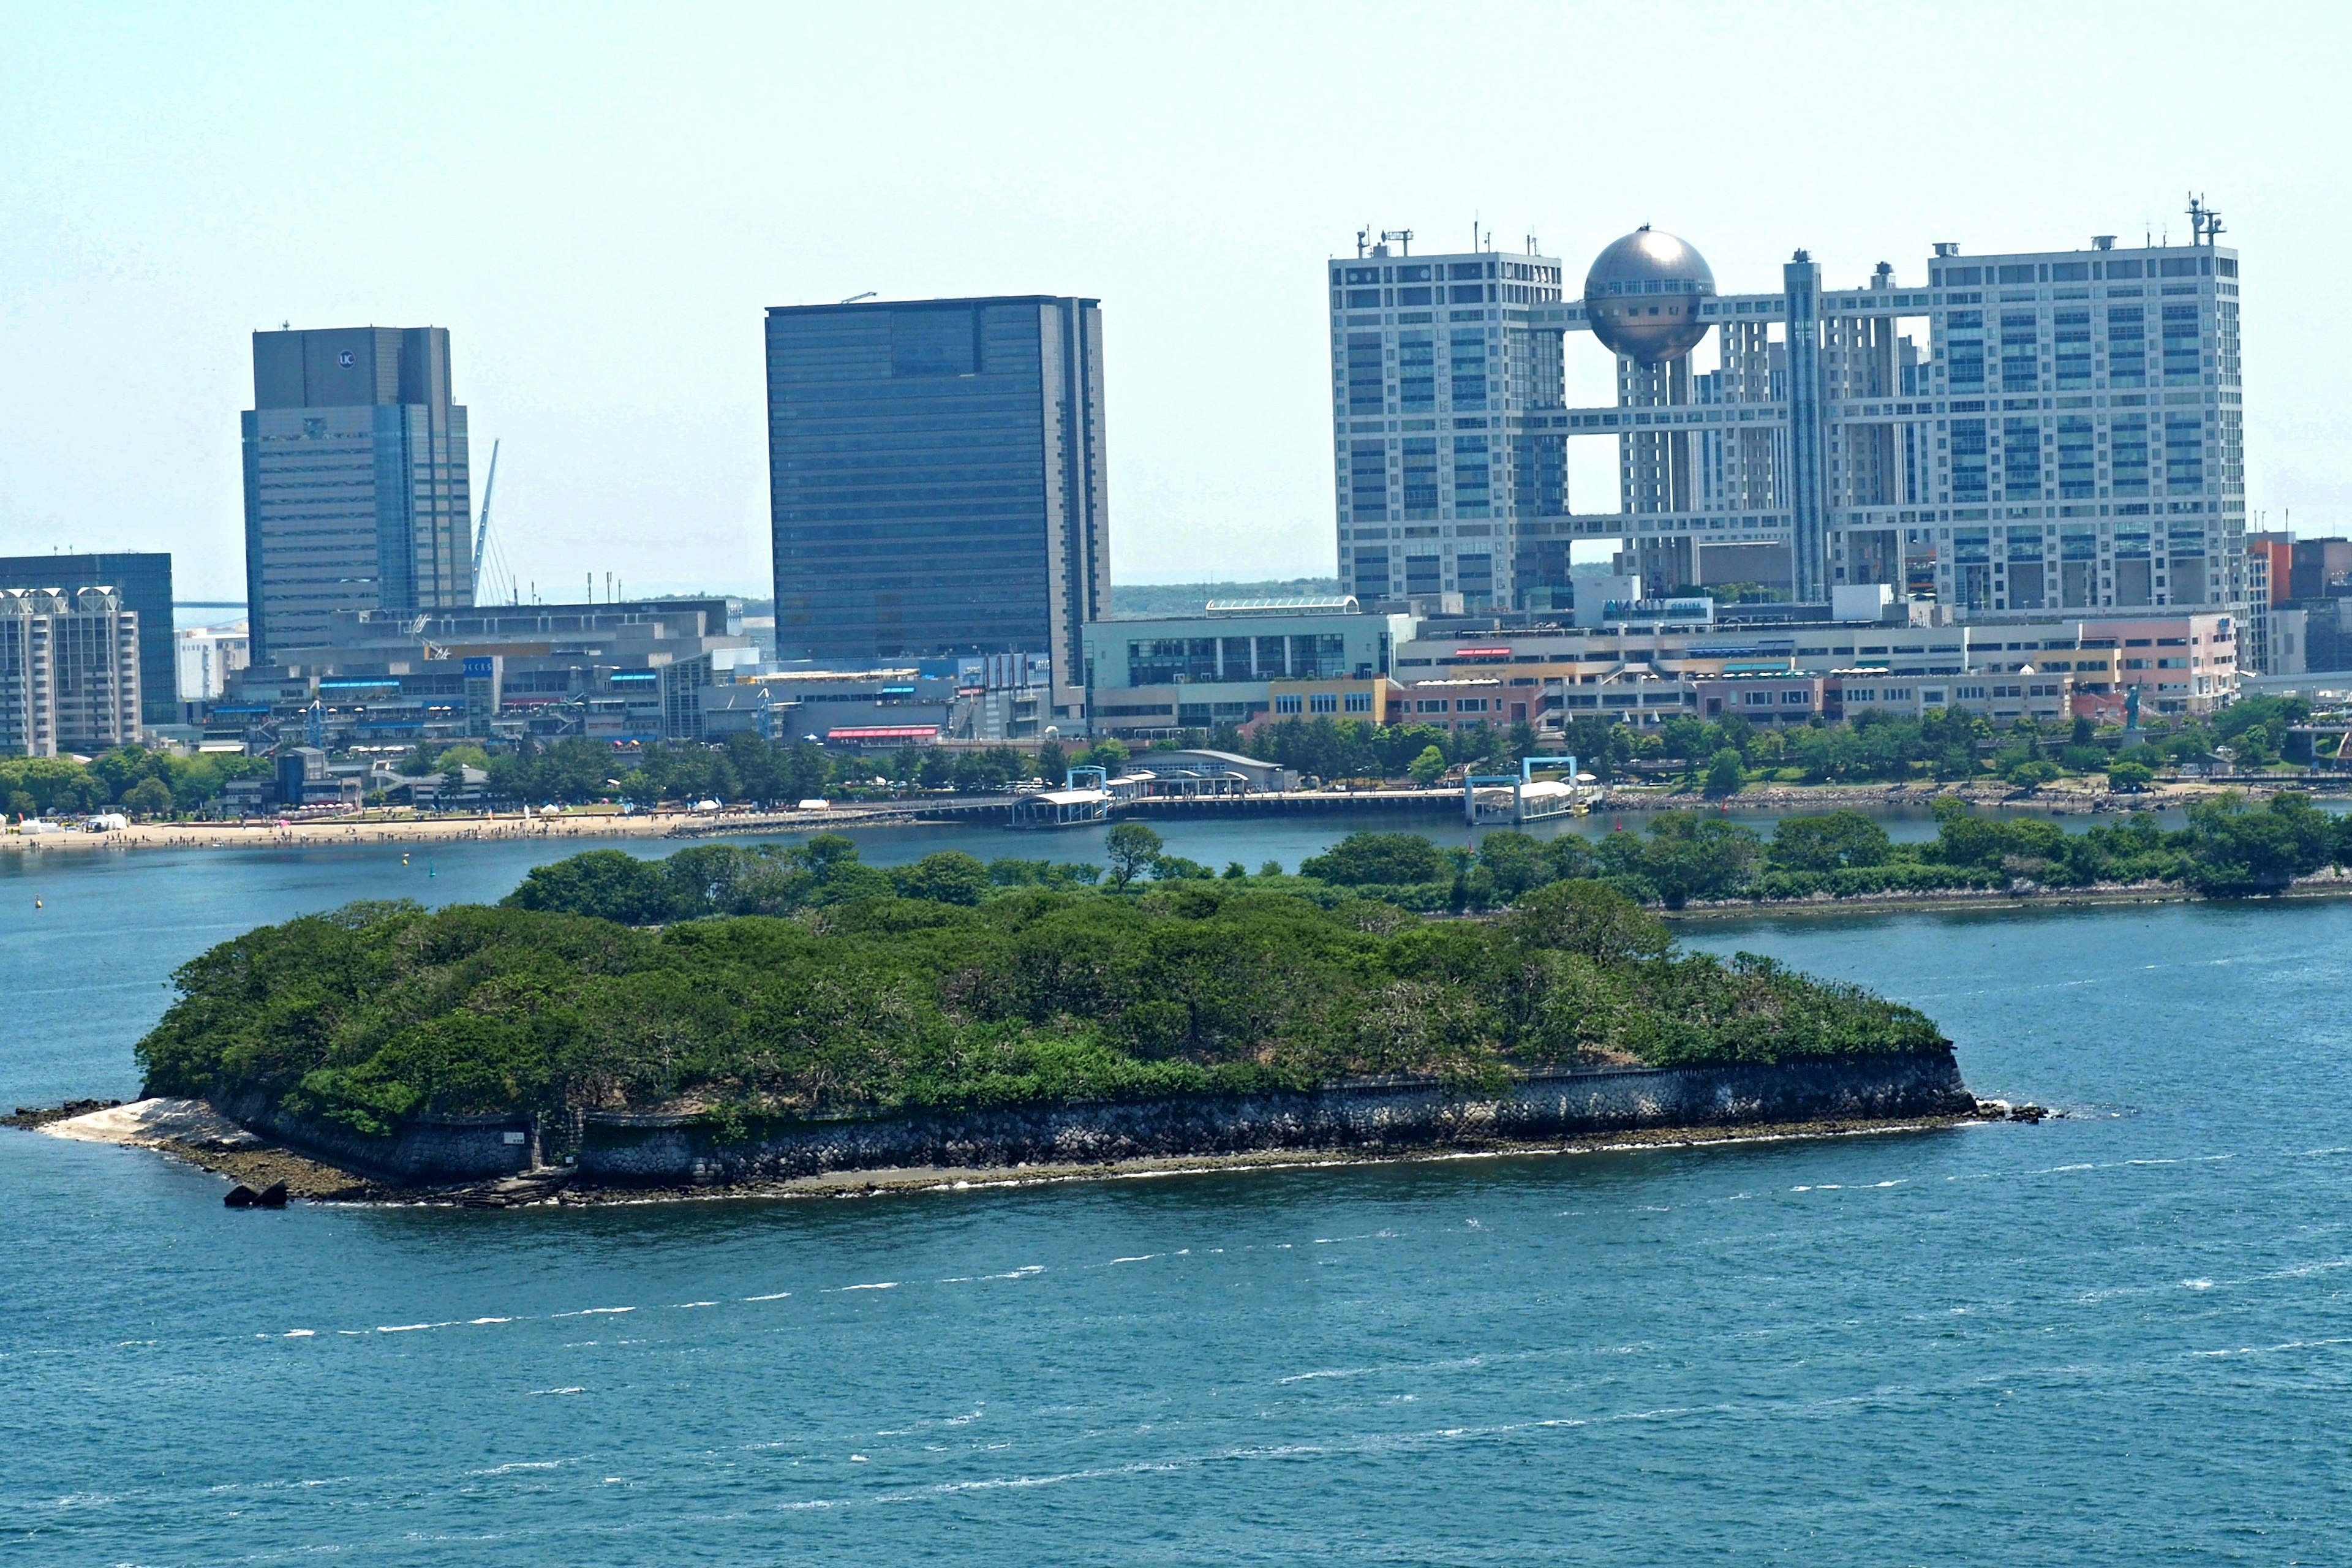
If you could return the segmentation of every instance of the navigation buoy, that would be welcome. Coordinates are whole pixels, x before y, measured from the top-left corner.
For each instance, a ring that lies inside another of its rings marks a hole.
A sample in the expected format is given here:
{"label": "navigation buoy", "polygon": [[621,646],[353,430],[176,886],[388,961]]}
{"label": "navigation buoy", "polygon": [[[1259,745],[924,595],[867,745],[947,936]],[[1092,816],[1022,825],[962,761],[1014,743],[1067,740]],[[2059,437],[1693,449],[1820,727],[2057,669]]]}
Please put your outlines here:
{"label": "navigation buoy", "polygon": [[401,862],[404,867],[407,866],[410,861],[410,857],[408,853],[404,852],[401,858]]}
{"label": "navigation buoy", "polygon": [[38,898],[35,899],[35,909],[37,910],[43,910],[44,906],[43,900]]}

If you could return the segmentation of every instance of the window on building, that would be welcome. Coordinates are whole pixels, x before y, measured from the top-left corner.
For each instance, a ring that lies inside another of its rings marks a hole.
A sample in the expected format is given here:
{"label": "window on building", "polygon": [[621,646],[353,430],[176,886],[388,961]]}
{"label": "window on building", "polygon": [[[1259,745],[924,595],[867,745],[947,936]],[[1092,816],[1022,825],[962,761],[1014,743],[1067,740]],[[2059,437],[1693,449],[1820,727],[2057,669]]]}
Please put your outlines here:
{"label": "window on building", "polygon": [[2162,308],[2162,349],[2164,383],[2168,385],[2198,384],[2201,380],[2200,307],[2194,303],[2166,305]]}
{"label": "window on building", "polygon": [[1491,516],[1491,458],[1488,437],[1481,436],[1455,436],[1453,440],[1455,515],[1459,518],[1482,518]]}
{"label": "window on building", "polygon": [[[2173,495],[2196,494],[2202,491],[2204,478],[2202,456],[2203,436],[2201,416],[2195,413],[2166,415],[2164,430],[2167,491]],[[2182,531],[2177,525],[2173,531],[2176,543]]]}
{"label": "window on building", "polygon": [[1302,711],[1302,697],[1297,694],[1276,694],[1273,700],[1273,710],[1276,715],[1297,715]]}
{"label": "window on building", "polygon": [[1338,695],[1331,693],[1316,693],[1309,696],[1309,711],[1319,714],[1328,714],[1338,711]]}
{"label": "window on building", "polygon": [[2004,451],[2003,474],[2007,497],[2011,500],[2037,500],[2042,495],[2042,461],[2040,421],[2030,418],[2012,418],[2003,422]]}
{"label": "window on building", "polygon": [[1403,413],[1429,412],[1435,408],[1434,359],[1435,355],[1433,336],[1428,331],[1404,331],[1398,335],[1399,372],[1399,406]]}
{"label": "window on building", "polygon": [[2146,373],[2146,329],[2144,307],[2108,307],[2106,316],[2109,385],[2118,388],[2144,386]]}
{"label": "window on building", "polygon": [[2058,390],[2082,389],[2090,386],[2093,364],[2089,310],[2060,310],[2053,315],[2053,343],[2055,383]]}
{"label": "window on building", "polygon": [[1372,693],[1368,692],[1353,692],[1345,694],[1345,711],[1350,714],[1368,714],[1373,711]]}
{"label": "window on building", "polygon": [[1486,553],[1458,555],[1456,562],[1456,581],[1458,588],[1466,600],[1483,597],[1491,600],[1494,591],[1492,555]]}
{"label": "window on building", "polygon": [[2109,451],[2112,490],[2116,497],[2144,497],[2148,493],[2149,471],[2148,431],[2145,416],[2116,417],[2111,426]]}
{"label": "window on building", "polygon": [[1291,677],[1304,679],[1332,679],[1345,674],[1345,637],[1338,634],[1293,635],[1289,637],[1288,665]]}
{"label": "window on building", "polygon": [[1402,474],[1404,515],[1407,520],[1433,520],[1438,516],[1439,490],[1435,437],[1412,437],[1402,441]]}
{"label": "window on building", "polygon": [[1452,405],[1454,411],[1484,411],[1487,408],[1486,384],[1487,363],[1486,343],[1482,331],[1454,331],[1449,342]]}
{"label": "window on building", "polygon": [[2057,424],[2057,458],[2059,494],[2064,500],[2091,499],[2095,493],[2095,435],[2092,420],[2083,417],[2062,417]]}
{"label": "window on building", "polygon": [[1951,422],[1951,495],[1955,503],[1981,502],[1989,496],[1988,444],[1987,426],[1984,420],[1964,419]]}
{"label": "window on building", "polygon": [[1382,343],[1381,333],[1349,333],[1347,342],[1348,401],[1351,414],[1381,413],[1385,406]]}
{"label": "window on building", "polygon": [[2020,392],[2039,389],[2039,341],[2037,319],[2033,312],[2003,312],[2000,331],[2002,391]]}
{"label": "window on building", "polygon": [[1349,451],[1350,509],[1355,521],[1388,521],[1388,476],[1385,444],[1378,439],[1351,441]]}
{"label": "window on building", "polygon": [[1955,310],[1947,317],[1945,341],[1948,364],[1948,384],[1953,392],[1981,389],[1985,382],[1983,318],[1979,310]]}

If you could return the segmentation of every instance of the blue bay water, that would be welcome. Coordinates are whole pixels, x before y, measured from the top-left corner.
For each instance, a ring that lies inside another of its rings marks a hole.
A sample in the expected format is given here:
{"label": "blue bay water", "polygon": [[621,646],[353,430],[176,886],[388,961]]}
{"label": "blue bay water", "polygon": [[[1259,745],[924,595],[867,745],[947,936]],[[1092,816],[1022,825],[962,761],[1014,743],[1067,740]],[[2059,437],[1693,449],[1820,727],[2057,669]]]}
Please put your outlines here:
{"label": "blue bay water", "polygon": [[[1184,1177],[823,1202],[726,1201],[572,1211],[220,1207],[221,1180],[143,1153],[0,1132],[0,1560],[46,1563],[2336,1563],[2349,1558],[2346,1394],[2352,1377],[2352,1125],[2342,1064],[2352,904],[2308,904],[1698,922],[1685,940],[1867,983],[1937,1017],[1977,1091],[2066,1107],[2067,1120],[1914,1135]],[[247,926],[359,897],[494,898],[545,850],[480,844],[423,852],[149,853],[0,864],[0,1096],[11,1103],[135,1089],[130,1046],[164,1005],[173,965]],[[1169,835],[1181,854],[1296,864],[1338,826],[1196,822]],[[1078,843],[925,830],[862,836],[866,856],[1082,852]]]}

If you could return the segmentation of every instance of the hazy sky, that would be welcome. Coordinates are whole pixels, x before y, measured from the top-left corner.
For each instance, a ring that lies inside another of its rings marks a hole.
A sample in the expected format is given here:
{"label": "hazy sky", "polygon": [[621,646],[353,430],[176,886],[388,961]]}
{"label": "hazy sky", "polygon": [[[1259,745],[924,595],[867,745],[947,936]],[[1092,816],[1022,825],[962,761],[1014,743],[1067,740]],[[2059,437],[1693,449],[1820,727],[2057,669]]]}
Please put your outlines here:
{"label": "hazy sky", "polygon": [[[1832,286],[1857,284],[1881,258],[1917,283],[1933,240],[1979,251],[2083,245],[2094,232],[2185,231],[2184,194],[2202,190],[2242,249],[2250,506],[2314,532],[2352,526],[2352,433],[2342,352],[2352,299],[2325,268],[2352,247],[2344,173],[2352,31],[2343,5],[2186,5],[1307,6],[261,6],[66,8],[7,0],[0,29],[0,550],[170,548],[183,597],[242,597],[238,412],[251,403],[249,331],[264,326],[446,325],[458,397],[470,410],[478,499],[494,437],[504,440],[495,518],[520,574],[553,598],[609,570],[632,592],[769,585],[761,312],[768,304],[1043,290],[1102,299],[1114,571],[1121,582],[1328,573],[1334,558],[1321,263],[1366,226],[1415,228],[1419,249],[1466,247],[1475,217],[1509,251],[1532,232],[1575,279],[1606,241],[1645,221],[1691,239],[1727,291],[1771,288],[1791,247],[1809,246]],[[1605,398],[1605,361],[1579,376]],[[1614,508],[1588,482],[1578,507]]]}

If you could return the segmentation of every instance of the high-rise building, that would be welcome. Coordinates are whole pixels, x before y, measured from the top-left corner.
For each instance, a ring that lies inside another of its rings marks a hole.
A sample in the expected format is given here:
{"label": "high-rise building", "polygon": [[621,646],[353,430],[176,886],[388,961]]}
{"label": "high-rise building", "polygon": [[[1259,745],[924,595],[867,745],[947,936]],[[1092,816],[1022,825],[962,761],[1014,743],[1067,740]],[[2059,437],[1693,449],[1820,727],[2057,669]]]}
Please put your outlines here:
{"label": "high-rise building", "polygon": [[1024,296],[771,309],[766,319],[777,657],[855,664],[972,654],[1042,652],[1051,656],[1055,718],[1084,717],[1083,626],[1109,608],[1109,530],[1104,461],[1102,342],[1097,300]]}
{"label": "high-rise building", "polygon": [[0,753],[53,758],[62,752],[93,753],[141,740],[141,650],[137,616],[112,589],[92,586],[77,589],[0,589]]}
{"label": "high-rise building", "polygon": [[255,660],[263,663],[320,637],[335,611],[460,608],[472,605],[470,494],[466,408],[452,402],[447,330],[368,328],[258,331],[254,336],[255,407],[243,415],[247,591]]}
{"label": "high-rise building", "polygon": [[0,558],[0,589],[53,589],[69,592],[89,587],[111,588],[124,607],[136,615],[141,653],[140,686],[143,724],[170,724],[179,721],[173,654],[173,592],[171,554],[160,551],[37,555]]}
{"label": "high-rise building", "polygon": [[1530,307],[1559,304],[1562,267],[1549,257],[1483,252],[1412,256],[1409,233],[1375,244],[1360,236],[1357,258],[1328,262],[1334,451],[1341,580],[1364,603],[1460,595],[1464,607],[1525,605],[1537,590],[1568,587],[1570,533],[1551,521],[1568,514],[1564,437],[1551,432],[1550,414],[1563,404],[1560,333],[1530,324]]}
{"label": "high-rise building", "polygon": [[[1971,257],[1939,243],[1918,281],[1904,284],[1882,263],[1864,288],[1828,288],[1818,265],[1801,250],[1769,292],[1719,294],[1708,264],[1674,237],[1638,230],[1604,249],[1578,294],[1564,299],[1544,258],[1492,255],[1414,261],[1414,321],[1405,321],[1403,258],[1374,253],[1329,264],[1342,573],[1360,599],[1402,598],[1446,588],[1473,598],[1461,480],[1465,419],[1452,387],[1485,395],[1486,441],[1513,451],[1513,497],[1533,502],[1510,519],[1515,573],[1496,574],[1495,605],[1531,606],[1574,539],[1615,544],[1649,584],[1765,584],[1804,604],[1825,605],[1839,584],[1885,584],[1964,618],[2127,608],[2242,612],[2247,589],[2238,253],[2219,245],[2220,221],[2198,204],[2188,243],[2125,248],[2100,236],[2088,249]],[[1507,362],[1503,378],[1419,370],[1472,326],[1436,304],[1437,272],[1473,271],[1493,268],[1488,349]],[[1619,447],[1620,497],[1613,511],[1570,511],[1547,488],[1559,437],[1609,437]],[[1614,405],[1567,408],[1558,389],[1574,334],[1588,331],[1618,352]],[[1496,411],[1513,364],[1527,368],[1525,397]],[[1694,367],[1690,351],[1712,337],[1714,369]]]}

